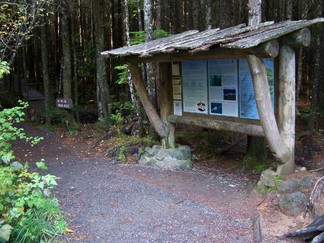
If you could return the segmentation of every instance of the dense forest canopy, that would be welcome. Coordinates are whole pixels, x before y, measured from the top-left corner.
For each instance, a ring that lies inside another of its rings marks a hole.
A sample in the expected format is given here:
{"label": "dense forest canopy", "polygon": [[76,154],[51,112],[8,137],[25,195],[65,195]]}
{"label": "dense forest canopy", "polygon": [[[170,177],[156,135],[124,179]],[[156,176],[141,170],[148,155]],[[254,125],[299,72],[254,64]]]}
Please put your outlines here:
{"label": "dense forest canopy", "polygon": [[[85,110],[94,112],[102,120],[120,120],[124,114],[121,110],[134,111],[136,116],[141,114],[127,69],[118,59],[107,60],[101,56],[99,52],[127,45],[139,43],[163,36],[193,29],[203,30],[217,27],[224,28],[242,23],[248,23],[249,0],[116,0],[112,1],[96,0],[47,0],[13,0],[11,1],[0,1],[0,67],[8,72],[7,64],[10,66],[10,74],[3,77],[0,83],[0,99],[2,104],[9,104],[18,97],[28,98],[28,91],[36,90],[45,96],[45,106],[43,112],[48,123],[55,112],[55,98],[61,97],[73,99],[74,106],[69,119],[78,121],[80,112]],[[312,43],[310,48],[297,50],[297,100],[307,105],[310,119],[310,130],[314,129],[316,118],[324,109],[324,92],[323,73],[324,52],[321,43],[324,33],[320,24],[312,26]],[[308,19],[323,16],[323,0],[262,0],[262,21],[274,21]],[[144,69],[148,89],[152,100],[158,107],[159,99],[157,93],[159,80],[156,76],[154,63]]]}

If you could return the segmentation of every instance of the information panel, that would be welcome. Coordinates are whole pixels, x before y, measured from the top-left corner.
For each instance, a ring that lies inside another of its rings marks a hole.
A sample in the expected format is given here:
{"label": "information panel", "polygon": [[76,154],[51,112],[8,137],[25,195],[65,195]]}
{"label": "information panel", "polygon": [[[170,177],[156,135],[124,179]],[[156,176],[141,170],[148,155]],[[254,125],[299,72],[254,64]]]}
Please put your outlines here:
{"label": "information panel", "polygon": [[207,61],[186,61],[182,63],[182,72],[183,94],[183,111],[186,112],[205,114],[208,114],[208,110],[207,103],[208,105],[207,78]]}
{"label": "information panel", "polygon": [[208,60],[208,70],[209,92],[209,107],[211,115],[217,115],[237,117],[238,115],[238,82],[237,59],[227,59],[223,60]]}
{"label": "information panel", "polygon": [[[240,97],[240,117],[242,118],[255,119],[259,119],[259,117],[255,99],[253,84],[251,75],[247,59],[239,59],[239,75]],[[274,64],[273,59],[263,58],[263,62],[265,63],[266,67],[267,76],[273,105],[274,101]]]}

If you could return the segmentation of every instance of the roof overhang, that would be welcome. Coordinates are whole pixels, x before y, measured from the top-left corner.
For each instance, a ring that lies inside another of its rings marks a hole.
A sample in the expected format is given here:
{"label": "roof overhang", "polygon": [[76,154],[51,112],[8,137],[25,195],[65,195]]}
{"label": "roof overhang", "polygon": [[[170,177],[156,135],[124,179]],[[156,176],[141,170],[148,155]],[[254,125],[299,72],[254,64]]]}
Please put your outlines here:
{"label": "roof overhang", "polygon": [[[225,58],[237,58],[252,54],[261,57],[276,57],[279,52],[279,42],[284,40],[289,41],[289,36],[305,28],[317,23],[324,22],[324,18],[317,18],[312,20],[285,21],[277,23],[271,22],[266,22],[262,23],[256,28],[252,28],[243,24],[224,29],[214,29],[202,31],[192,30],[166,37],[154,40],[141,44],[119,48],[102,52],[101,54],[108,57],[117,56],[121,57],[130,62],[162,62],[198,59]],[[304,33],[309,36],[304,40],[300,40],[304,46],[310,45],[310,31]]]}

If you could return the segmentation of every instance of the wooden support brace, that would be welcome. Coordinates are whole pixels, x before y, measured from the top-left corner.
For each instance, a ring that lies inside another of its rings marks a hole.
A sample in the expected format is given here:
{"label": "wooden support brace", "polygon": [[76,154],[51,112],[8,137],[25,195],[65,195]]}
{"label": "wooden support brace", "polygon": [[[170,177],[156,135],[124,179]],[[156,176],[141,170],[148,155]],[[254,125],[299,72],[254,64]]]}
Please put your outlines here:
{"label": "wooden support brace", "polygon": [[247,58],[249,64],[252,77],[255,95],[257,107],[262,127],[267,141],[271,150],[279,161],[279,163],[283,164],[287,162],[291,157],[291,153],[284,142],[280,135],[279,131],[273,110],[272,105],[267,78],[266,69],[263,61],[259,58],[250,54]]}
{"label": "wooden support brace", "polygon": [[264,136],[263,130],[261,126],[260,125],[250,124],[243,124],[239,122],[220,120],[216,118],[208,117],[201,117],[183,116],[171,115],[168,117],[168,121],[177,124],[195,125],[196,126],[212,129],[219,130],[232,131],[230,132],[240,133],[253,136]]}
{"label": "wooden support brace", "polygon": [[132,63],[128,63],[129,68],[133,79],[135,88],[138,94],[145,111],[148,118],[155,130],[159,135],[160,137],[164,138],[168,136],[168,129],[166,124],[162,121],[150,99],[144,84],[142,76],[141,68],[136,64]]}
{"label": "wooden support brace", "polygon": [[311,33],[309,29],[308,28],[304,28],[304,29],[299,30],[283,37],[280,40],[281,43],[287,45],[298,48],[301,47],[307,47],[310,45],[311,41]]}
{"label": "wooden support brace", "polygon": [[162,147],[165,148],[175,148],[175,130],[173,124],[171,124],[168,120],[168,116],[173,113],[173,103],[172,82],[171,67],[171,63],[167,63],[163,62],[164,63],[159,63],[160,85],[160,110],[161,118],[164,123],[167,124],[168,129],[168,133],[169,132],[167,137],[162,139]]}
{"label": "wooden support brace", "polygon": [[279,93],[278,116],[278,123],[280,135],[285,145],[288,149],[291,155],[290,159],[285,164],[278,166],[278,173],[283,174],[289,174],[294,172],[295,146],[295,80],[296,65],[295,56],[295,51],[289,46],[285,45],[281,47],[279,59]]}

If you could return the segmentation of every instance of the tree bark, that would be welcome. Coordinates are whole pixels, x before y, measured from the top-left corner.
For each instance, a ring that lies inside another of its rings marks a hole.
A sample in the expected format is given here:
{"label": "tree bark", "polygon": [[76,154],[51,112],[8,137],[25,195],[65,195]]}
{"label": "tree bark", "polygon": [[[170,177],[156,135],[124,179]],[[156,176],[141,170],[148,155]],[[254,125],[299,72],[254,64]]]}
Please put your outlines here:
{"label": "tree bark", "polygon": [[280,135],[279,131],[272,107],[272,105],[265,66],[261,59],[251,55],[247,56],[253,81],[253,85],[255,93],[255,97],[258,111],[261,123],[268,143],[271,150],[279,161],[279,163],[283,164],[287,162],[292,156],[286,145],[284,143]]}
{"label": "tree bark", "polygon": [[[129,69],[127,69],[128,75],[127,73],[127,78],[129,89],[131,100],[134,105],[136,114],[139,118],[140,116],[140,112],[139,103],[135,93],[133,82]],[[125,20],[124,25],[125,23],[125,33],[126,45],[129,46],[130,46],[130,35],[129,16],[129,10],[128,8],[129,2],[128,0],[124,0],[124,10]]]}
{"label": "tree bark", "polygon": [[161,115],[161,118],[164,123],[167,124],[168,130],[168,136],[162,139],[162,147],[165,148],[175,148],[175,129],[173,125],[168,120],[169,114],[170,116],[173,112],[173,102],[172,84],[171,80],[172,80],[170,63],[161,63],[159,64],[160,76],[160,83],[161,105],[160,111]]}
{"label": "tree bark", "polygon": [[[63,59],[61,69],[63,70],[62,72],[63,94],[63,98],[72,98],[72,72],[71,49],[71,34],[69,26],[70,26],[70,15],[69,6],[67,2],[63,1],[62,4],[62,9],[63,11],[61,15],[61,27],[62,31],[61,35],[62,41],[62,49]],[[66,124],[69,130],[74,130],[77,126],[72,112],[69,109],[66,113]]]}
{"label": "tree bark", "polygon": [[109,89],[107,81],[107,74],[105,60],[100,53],[105,49],[105,45],[104,30],[103,28],[105,23],[104,18],[104,9],[102,5],[103,1],[101,0],[97,0],[94,2],[95,34],[96,58],[96,80],[97,102],[99,119],[106,120],[104,121],[109,121],[110,115],[108,107],[109,101]]}
{"label": "tree bark", "polygon": [[[312,47],[314,63],[312,67],[312,92],[311,99],[310,114],[308,126],[310,132],[314,132],[317,129],[315,124],[316,116],[319,104],[318,105],[320,90],[320,77],[321,71],[320,73],[321,67],[320,68],[321,58],[321,37],[320,33],[322,33],[322,28],[319,24],[313,28],[315,33],[314,38],[313,49]],[[321,2],[323,1],[315,1],[316,3],[316,11],[315,15],[317,16],[321,16],[322,12],[322,7]]]}
{"label": "tree bark", "polygon": [[46,32],[47,24],[44,24],[41,29],[41,47],[42,67],[43,76],[44,88],[44,94],[45,98],[44,102],[45,112],[45,123],[46,127],[50,127],[51,123],[50,112],[50,89],[49,70],[48,52],[47,41],[47,37]]}
{"label": "tree bark", "polygon": [[212,0],[206,0],[205,6],[206,18],[205,17],[206,25],[206,29],[212,29]]}
{"label": "tree bark", "polygon": [[253,28],[257,28],[262,21],[262,10],[261,8],[262,4],[262,0],[249,0],[249,20],[248,25],[252,27]]}
{"label": "tree bark", "polygon": [[279,93],[278,116],[278,123],[280,135],[291,156],[283,165],[279,165],[277,170],[279,174],[290,174],[294,172],[295,136],[295,108],[296,104],[295,99],[296,95],[295,90],[296,76],[295,78],[296,69],[295,50],[285,44],[280,50],[279,67]]}
{"label": "tree bark", "polygon": [[129,63],[128,63],[134,83],[134,85],[136,89],[143,106],[143,107],[150,122],[155,130],[159,135],[162,138],[166,138],[168,135],[168,130],[167,126],[161,119],[157,112],[155,107],[150,99],[145,87],[142,76],[141,69],[137,64]]}

